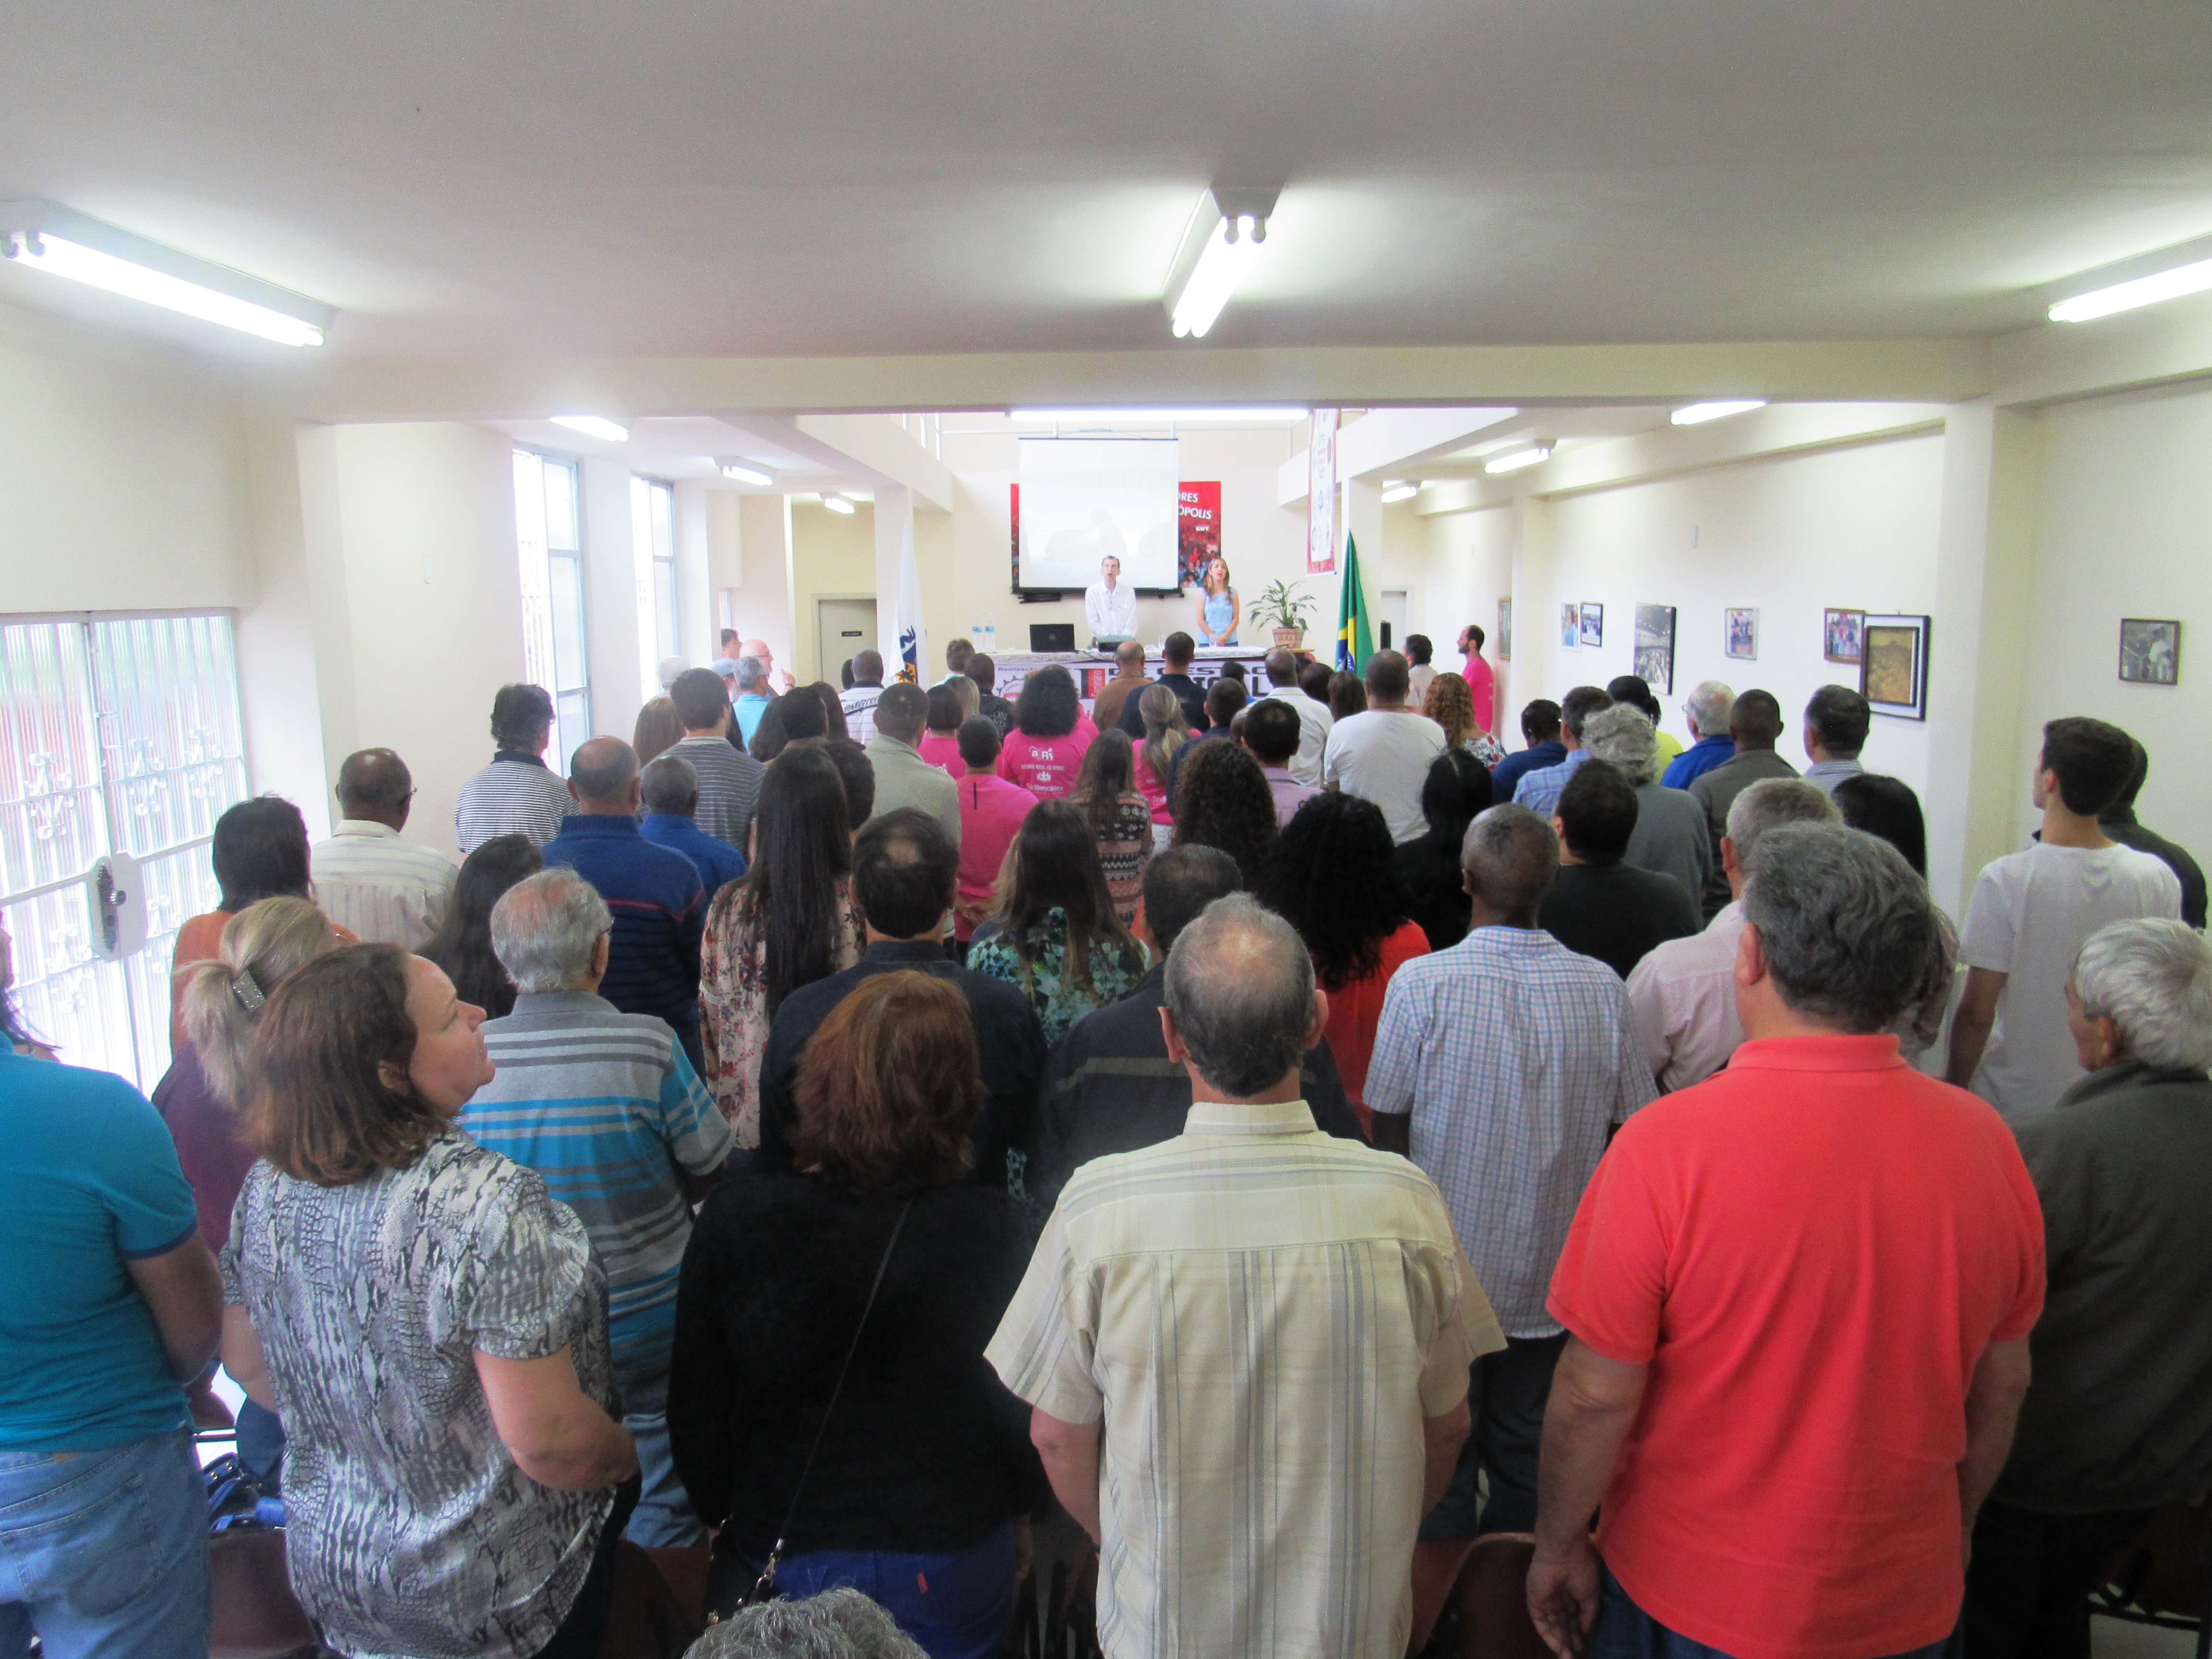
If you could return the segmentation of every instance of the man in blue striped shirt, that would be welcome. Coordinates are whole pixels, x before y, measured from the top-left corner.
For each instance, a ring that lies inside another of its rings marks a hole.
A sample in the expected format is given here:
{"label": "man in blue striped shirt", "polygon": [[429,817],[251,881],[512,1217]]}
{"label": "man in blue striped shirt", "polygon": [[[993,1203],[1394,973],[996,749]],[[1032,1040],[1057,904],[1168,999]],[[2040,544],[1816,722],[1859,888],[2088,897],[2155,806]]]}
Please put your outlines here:
{"label": "man in blue striped shirt", "polygon": [[644,1487],[627,1535],[654,1547],[705,1541],[671,1462],[665,1415],[678,1279],[696,1203],[719,1175],[734,1138],[666,1023],[651,1015],[623,1014],[596,993],[608,965],[613,916],[598,892],[572,869],[553,867],[527,879],[502,896],[490,918],[494,951],[520,991],[513,1013],[482,1027],[498,1074],[468,1103],[460,1126],[480,1145],[538,1171],[584,1224],[607,1272],[610,1339],[628,1427],[636,1439]]}

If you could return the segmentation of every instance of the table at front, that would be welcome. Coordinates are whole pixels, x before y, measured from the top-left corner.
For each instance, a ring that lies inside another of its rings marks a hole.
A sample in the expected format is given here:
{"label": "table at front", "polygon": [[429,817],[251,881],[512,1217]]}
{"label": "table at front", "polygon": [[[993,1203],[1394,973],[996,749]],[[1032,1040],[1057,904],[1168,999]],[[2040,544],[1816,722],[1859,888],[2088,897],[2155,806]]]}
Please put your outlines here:
{"label": "table at front", "polygon": [[[1016,698],[1029,673],[1048,665],[1065,665],[1073,676],[1086,713],[1115,671],[1111,651],[1080,651],[1066,653],[1018,653],[994,655],[997,694],[1010,700]],[[1204,686],[1220,676],[1228,663],[1242,664],[1248,688],[1255,697],[1274,689],[1265,671],[1264,660],[1273,646],[1247,647],[1200,647],[1189,669],[1191,678]],[[1156,679],[1164,666],[1158,648],[1147,646],[1146,678]]]}

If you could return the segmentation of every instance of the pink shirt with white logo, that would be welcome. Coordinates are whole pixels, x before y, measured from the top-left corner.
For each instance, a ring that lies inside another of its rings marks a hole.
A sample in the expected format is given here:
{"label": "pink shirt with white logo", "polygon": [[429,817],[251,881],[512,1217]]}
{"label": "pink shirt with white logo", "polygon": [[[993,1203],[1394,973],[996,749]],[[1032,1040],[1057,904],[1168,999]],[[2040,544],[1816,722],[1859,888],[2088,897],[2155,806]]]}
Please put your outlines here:
{"label": "pink shirt with white logo", "polygon": [[1033,793],[1041,799],[1058,799],[1071,793],[1078,781],[1083,758],[1097,731],[1094,726],[1087,733],[1080,723],[1073,732],[1057,737],[1030,736],[1017,730],[1005,738],[1000,762],[1000,776]]}
{"label": "pink shirt with white logo", "polygon": [[961,822],[961,855],[957,882],[955,931],[957,939],[967,942],[990,902],[1004,858],[1029,811],[1037,805],[1038,796],[995,775],[968,775],[958,781],[958,801]]}

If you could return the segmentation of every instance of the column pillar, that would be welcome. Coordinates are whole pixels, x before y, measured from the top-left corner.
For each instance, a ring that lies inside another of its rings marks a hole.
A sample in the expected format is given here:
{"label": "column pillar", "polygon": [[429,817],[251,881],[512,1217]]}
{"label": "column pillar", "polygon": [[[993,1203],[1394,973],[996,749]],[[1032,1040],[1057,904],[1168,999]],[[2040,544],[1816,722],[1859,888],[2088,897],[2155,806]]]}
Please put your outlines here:
{"label": "column pillar", "polygon": [[586,650],[594,735],[630,738],[644,697],[644,676],[649,665],[641,662],[637,561],[641,554],[633,534],[630,471],[621,462],[589,455],[580,461],[586,617]]}
{"label": "column pillar", "polygon": [[[878,645],[885,665],[885,684],[897,677],[902,659],[899,635],[898,605],[902,556],[914,544],[914,492],[907,486],[882,486],[875,489],[873,508]],[[917,640],[917,673],[927,672],[927,640]],[[919,591],[915,596],[917,628],[921,623]]]}
{"label": "column pillar", "polygon": [[1510,586],[1514,606],[1514,655],[1508,671],[1500,675],[1495,716],[1499,740],[1512,748],[1519,733],[1519,709],[1557,683],[1561,689],[1557,608],[1553,598],[1551,503],[1547,498],[1527,493],[1513,500],[1514,532]]}

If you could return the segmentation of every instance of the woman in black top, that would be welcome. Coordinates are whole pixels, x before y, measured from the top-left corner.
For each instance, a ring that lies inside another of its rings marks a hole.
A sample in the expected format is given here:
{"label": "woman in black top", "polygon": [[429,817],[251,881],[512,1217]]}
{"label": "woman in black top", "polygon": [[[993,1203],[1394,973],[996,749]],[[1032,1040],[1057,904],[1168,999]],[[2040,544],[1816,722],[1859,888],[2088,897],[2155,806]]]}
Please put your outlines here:
{"label": "woman in black top", "polygon": [[1426,833],[1395,850],[1414,921],[1419,922],[1432,951],[1442,951],[1459,943],[1469,930],[1470,902],[1464,884],[1461,855],[1465,833],[1475,817],[1494,803],[1490,773],[1468,750],[1455,745],[1432,762],[1422,791],[1421,807],[1430,828]]}
{"label": "woman in black top", "polygon": [[[1028,1436],[1029,1412],[1000,1382],[982,1356],[1026,1265],[1029,1243],[1005,1191],[969,1182],[969,1128],[981,1099],[977,1048],[966,1000],[955,988],[913,970],[866,980],[832,1013],[810,1042],[798,1077],[793,1172],[733,1172],[707,1200],[684,1259],[667,1415],[675,1463],[701,1518],[719,1531],[713,1609],[726,1613],[783,1539],[776,1583],[793,1597],[848,1583],[882,1603],[933,1659],[979,1659],[999,1647],[1030,1553],[1028,1516],[1046,1503],[1048,1488]],[[819,1435],[819,1453],[800,1492],[801,1473]]]}

